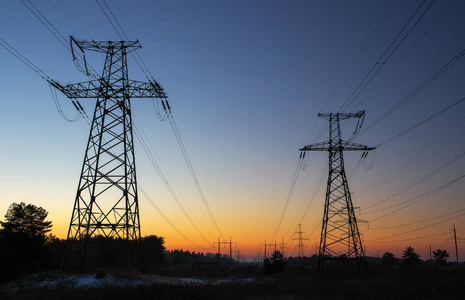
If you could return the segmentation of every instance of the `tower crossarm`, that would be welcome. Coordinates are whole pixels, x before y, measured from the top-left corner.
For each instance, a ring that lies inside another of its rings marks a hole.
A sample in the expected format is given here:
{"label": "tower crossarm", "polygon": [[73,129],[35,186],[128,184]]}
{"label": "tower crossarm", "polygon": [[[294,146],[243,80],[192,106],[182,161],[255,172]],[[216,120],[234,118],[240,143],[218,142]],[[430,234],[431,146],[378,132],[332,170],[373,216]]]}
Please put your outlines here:
{"label": "tower crossarm", "polygon": [[365,111],[360,111],[356,113],[319,113],[318,116],[325,119],[336,118],[340,120],[344,120],[352,118],[363,118],[365,113]]}
{"label": "tower crossarm", "polygon": [[70,44],[73,44],[73,42],[78,46],[81,51],[87,50],[97,52],[103,53],[107,53],[109,50],[114,52],[123,50],[128,53],[137,49],[142,48],[138,40],[136,41],[93,41],[95,40],[88,41],[84,41],[76,40],[74,37],[70,36]]}
{"label": "tower crossarm", "polygon": [[371,150],[375,149],[374,147],[370,147],[360,144],[347,141],[343,141],[338,145],[339,144],[333,145],[331,145],[330,141],[324,141],[326,142],[322,142],[309,145],[302,147],[304,148],[298,149],[301,151],[356,151]]}
{"label": "tower crossarm", "polygon": [[50,83],[68,97],[73,99],[80,98],[101,98],[102,95],[108,95],[108,89],[110,89],[113,98],[123,98],[125,94],[131,98],[160,98],[165,99],[167,96],[163,88],[156,81],[144,82],[129,80],[127,85],[120,85],[122,86],[114,85],[110,86],[104,80],[99,79],[80,83],[70,84],[63,86],[55,81],[51,81]]}

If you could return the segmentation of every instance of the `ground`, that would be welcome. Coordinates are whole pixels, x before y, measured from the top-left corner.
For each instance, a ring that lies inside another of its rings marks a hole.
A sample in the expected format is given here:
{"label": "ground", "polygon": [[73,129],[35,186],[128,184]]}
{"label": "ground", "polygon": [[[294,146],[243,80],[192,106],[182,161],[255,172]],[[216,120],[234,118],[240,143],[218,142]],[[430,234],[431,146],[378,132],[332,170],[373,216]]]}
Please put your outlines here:
{"label": "ground", "polygon": [[68,300],[81,299],[243,299],[247,300],[264,299],[422,299],[461,299],[465,293],[465,270],[415,269],[413,270],[388,270],[368,271],[363,273],[348,271],[336,271],[321,273],[309,270],[287,270],[269,277],[259,273],[228,276],[169,276],[153,274],[128,274],[121,272],[109,272],[99,279],[95,274],[78,274],[54,272],[29,275],[16,280],[0,283],[0,299],[64,299]]}

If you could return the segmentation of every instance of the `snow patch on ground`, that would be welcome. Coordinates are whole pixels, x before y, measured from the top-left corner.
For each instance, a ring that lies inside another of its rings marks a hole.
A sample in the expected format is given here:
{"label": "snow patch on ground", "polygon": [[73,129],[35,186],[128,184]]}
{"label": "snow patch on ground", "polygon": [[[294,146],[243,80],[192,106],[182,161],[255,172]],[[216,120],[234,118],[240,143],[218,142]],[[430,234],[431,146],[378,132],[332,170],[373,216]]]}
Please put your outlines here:
{"label": "snow patch on ground", "polygon": [[180,277],[168,277],[151,274],[141,275],[137,275],[132,278],[125,278],[111,274],[107,275],[102,278],[98,278],[94,275],[70,274],[56,273],[54,274],[36,274],[28,277],[20,281],[11,282],[5,286],[0,286],[0,291],[5,290],[14,291],[18,289],[25,288],[31,289],[38,288],[66,288],[70,289],[93,288],[117,286],[146,286],[155,284],[192,285],[202,285],[211,284],[218,285],[232,283],[252,283],[256,280],[252,278],[241,278],[233,277],[218,279],[204,279]]}

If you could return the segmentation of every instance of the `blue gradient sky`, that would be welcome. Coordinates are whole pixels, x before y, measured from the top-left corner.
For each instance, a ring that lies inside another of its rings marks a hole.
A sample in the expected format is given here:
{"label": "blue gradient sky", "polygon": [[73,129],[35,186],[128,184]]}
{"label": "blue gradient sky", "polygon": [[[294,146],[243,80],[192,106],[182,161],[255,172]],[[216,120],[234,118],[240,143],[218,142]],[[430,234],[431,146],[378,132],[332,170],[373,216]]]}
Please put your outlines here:
{"label": "blue gradient sky", "polygon": [[[141,56],[168,94],[173,113],[201,185],[215,217],[226,238],[231,237],[247,255],[256,254],[264,241],[270,242],[285,203],[299,157],[298,149],[312,141],[327,123],[317,117],[318,112],[337,112],[363,79],[422,1],[136,1],[106,0],[131,39],[139,39],[143,47]],[[5,212],[10,203],[22,201],[42,206],[50,212],[55,234],[65,238],[90,126],[81,119],[74,123],[66,123],[57,112],[47,83],[4,49],[0,48],[2,91],[0,99],[2,137],[1,142],[0,213]],[[377,149],[373,168],[367,172],[360,168],[350,183],[354,205],[361,208],[360,220],[372,220],[394,210],[391,206],[424,194],[463,175],[465,159],[461,158],[412,188],[374,208],[386,210],[366,215],[364,208],[395,194],[449,162],[464,151],[465,141],[464,133],[465,103],[461,103],[424,125]],[[347,111],[366,110],[365,126],[370,124],[411,92],[465,48],[465,3],[461,1],[436,1],[414,29]],[[412,246],[426,259],[429,246],[454,251],[448,232],[455,222],[459,235],[465,236],[465,217],[458,214],[432,219],[465,208],[463,179],[401,211],[367,225],[360,225],[369,255],[390,251],[397,255],[407,246]],[[71,55],[20,1],[2,1],[0,12],[1,37],[51,77],[63,84],[88,80],[74,66]],[[151,101],[135,99],[132,104],[135,117],[190,213],[212,244],[218,235],[198,194],[168,122],[158,122]],[[377,145],[416,124],[465,96],[465,61],[460,60],[410,101],[355,141],[370,146]],[[168,247],[205,251],[216,251],[198,237],[175,203],[138,142],[136,143],[138,181],[171,221],[202,248],[196,247],[183,239],[163,220],[145,198],[140,197],[142,235],[154,234],[165,236]],[[66,38],[71,34],[78,39],[120,40],[95,1],[46,0],[32,2]],[[308,168],[301,172],[277,237],[279,243],[283,237],[293,255],[292,235],[327,163],[327,153],[309,152]],[[301,225],[310,238],[306,254],[311,254],[318,241],[325,190],[325,179]],[[345,157],[348,176],[355,168],[361,153],[347,153]],[[130,78],[146,80],[138,66],[130,59]],[[76,112],[68,100],[60,94],[60,104],[67,115],[74,116]],[[89,53],[92,66],[98,71],[102,70],[103,57]],[[348,139],[356,124],[348,120],[343,127],[343,136]],[[91,116],[93,109],[93,100],[80,100]],[[375,229],[422,221],[431,220],[397,228]],[[327,140],[326,132],[318,141]]]}

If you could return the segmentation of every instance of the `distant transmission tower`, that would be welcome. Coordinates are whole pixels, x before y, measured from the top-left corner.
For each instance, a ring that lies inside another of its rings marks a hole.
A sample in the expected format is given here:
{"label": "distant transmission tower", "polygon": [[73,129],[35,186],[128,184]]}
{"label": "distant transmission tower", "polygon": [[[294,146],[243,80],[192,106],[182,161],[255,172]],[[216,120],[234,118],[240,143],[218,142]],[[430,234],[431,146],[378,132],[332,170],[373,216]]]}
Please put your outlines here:
{"label": "distant transmission tower", "polygon": [[167,98],[162,88],[156,81],[141,82],[128,79],[127,54],[141,47],[138,41],[77,41],[71,38],[73,47],[73,41],[82,53],[86,50],[102,53],[106,55],[102,76],[94,80],[63,86],[55,82],[51,83],[73,101],[78,98],[96,98],[96,104],[71,219],[67,239],[80,242],[78,249],[81,257],[81,269],[84,263],[88,238],[94,236],[101,236],[122,239],[129,241],[140,241],[140,227],[138,198],[131,109],[131,98]]}
{"label": "distant transmission tower", "polygon": [[306,245],[304,245],[304,241],[306,241],[309,239],[305,237],[303,237],[304,232],[301,229],[301,224],[298,224],[299,228],[300,229],[296,232],[294,233],[298,234],[298,237],[293,239],[294,240],[298,240],[298,245],[296,246],[298,249],[298,255],[299,259],[304,256],[304,247],[306,247]]}
{"label": "distant transmission tower", "polygon": [[[358,151],[362,150],[366,151],[374,149],[374,148],[342,140],[341,136],[340,121],[353,118],[357,118],[360,123],[364,116],[365,111],[360,111],[356,113],[319,113],[317,116],[329,120],[329,141],[308,145],[300,149],[300,151],[329,151],[329,170],[324,211],[320,241],[318,263],[318,270],[328,269],[339,263],[343,263],[359,270],[366,270],[365,255],[355,215],[344,167],[343,151]],[[359,128],[358,123],[356,130]],[[328,261],[327,265],[324,261]]]}

